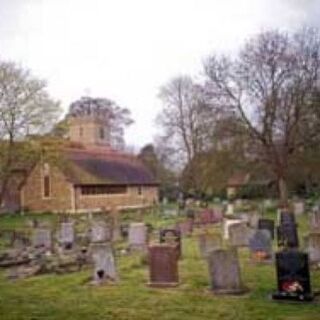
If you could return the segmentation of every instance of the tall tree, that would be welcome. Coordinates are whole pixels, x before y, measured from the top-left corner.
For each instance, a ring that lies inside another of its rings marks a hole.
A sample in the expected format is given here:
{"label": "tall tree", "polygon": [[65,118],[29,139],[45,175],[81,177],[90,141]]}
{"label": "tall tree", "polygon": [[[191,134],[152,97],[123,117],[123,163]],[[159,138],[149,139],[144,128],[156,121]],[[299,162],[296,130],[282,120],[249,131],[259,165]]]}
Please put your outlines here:
{"label": "tall tree", "polygon": [[103,120],[110,131],[110,137],[112,145],[118,148],[124,148],[124,129],[133,123],[130,111],[126,108],[121,107],[113,101],[106,98],[102,98],[82,97],[82,98],[74,102],[70,105],[69,112],[69,116],[90,115],[94,115],[98,116],[100,120]]}
{"label": "tall tree", "polygon": [[295,152],[312,140],[318,133],[310,120],[314,118],[314,112],[310,106],[310,100],[319,84],[320,58],[320,43],[318,33],[313,30],[305,29],[293,34],[287,34],[276,31],[266,32],[260,34],[247,41],[237,57],[233,59],[226,57],[211,56],[205,63],[205,71],[208,80],[207,87],[211,97],[211,102],[218,108],[227,108],[233,111],[241,120],[256,143],[260,145],[260,154],[272,170],[278,182],[280,198],[283,205],[287,205],[288,193],[287,186],[289,162]]}
{"label": "tall tree", "polygon": [[[211,141],[212,124],[213,120],[212,108],[208,106],[204,92],[202,87],[194,82],[190,77],[182,76],[173,79],[160,89],[160,97],[163,102],[163,108],[158,117],[158,122],[164,130],[163,138],[172,148],[181,167],[187,164],[191,164],[193,158],[207,148]],[[190,178],[194,185],[194,189],[197,189],[195,176],[196,172],[191,168],[188,171]]]}
{"label": "tall tree", "polygon": [[44,81],[38,79],[31,75],[29,71],[22,68],[11,62],[0,62],[0,137],[1,141],[0,178],[0,203],[2,203],[3,198],[7,190],[17,158],[18,153],[21,148],[21,142],[28,134],[37,134],[46,132],[50,130],[54,122],[56,121],[60,111],[59,104],[51,99],[45,89],[46,85]]}

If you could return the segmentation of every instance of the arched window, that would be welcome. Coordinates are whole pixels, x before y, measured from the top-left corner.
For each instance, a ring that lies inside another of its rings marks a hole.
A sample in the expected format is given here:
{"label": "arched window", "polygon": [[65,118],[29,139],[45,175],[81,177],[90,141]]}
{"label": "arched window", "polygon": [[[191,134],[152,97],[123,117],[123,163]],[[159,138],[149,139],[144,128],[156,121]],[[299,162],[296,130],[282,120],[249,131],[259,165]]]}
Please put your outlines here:
{"label": "arched window", "polygon": [[100,127],[99,131],[99,135],[101,140],[104,140],[105,136],[104,129],[103,127]]}
{"label": "arched window", "polygon": [[43,167],[43,197],[45,198],[49,198],[51,194],[50,172],[50,168],[48,163],[45,163]]}

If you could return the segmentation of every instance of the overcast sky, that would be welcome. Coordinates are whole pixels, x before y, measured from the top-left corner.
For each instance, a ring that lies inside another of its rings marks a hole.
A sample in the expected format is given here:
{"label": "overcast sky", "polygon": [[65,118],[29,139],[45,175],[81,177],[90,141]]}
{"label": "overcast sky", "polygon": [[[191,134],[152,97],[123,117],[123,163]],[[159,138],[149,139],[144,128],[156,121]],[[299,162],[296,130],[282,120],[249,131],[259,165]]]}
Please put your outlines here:
{"label": "overcast sky", "polygon": [[161,109],[161,103],[157,97],[159,87],[175,76],[181,74],[190,74],[196,76],[200,74],[203,59],[214,51],[225,52],[233,52],[250,35],[269,28],[279,28],[285,30],[290,30],[303,25],[320,26],[320,0],[41,0],[0,0],[0,59],[16,61],[24,67],[31,69],[36,76],[47,80],[49,91],[54,98],[60,100],[65,111],[71,102],[84,95],[107,97],[130,109],[136,123],[127,131],[126,139],[129,144],[140,146],[151,141],[156,133],[155,116]]}

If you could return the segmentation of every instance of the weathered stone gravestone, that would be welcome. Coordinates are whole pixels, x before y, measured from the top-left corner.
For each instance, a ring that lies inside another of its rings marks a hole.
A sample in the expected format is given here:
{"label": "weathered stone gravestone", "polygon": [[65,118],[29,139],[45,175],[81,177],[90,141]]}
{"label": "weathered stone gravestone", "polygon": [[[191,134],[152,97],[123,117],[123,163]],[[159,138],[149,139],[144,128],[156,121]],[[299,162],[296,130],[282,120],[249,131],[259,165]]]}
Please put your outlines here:
{"label": "weathered stone gravestone", "polygon": [[129,241],[129,245],[131,249],[144,249],[146,248],[147,240],[147,229],[145,224],[143,223],[131,223],[129,226],[129,236],[128,234]]}
{"label": "weathered stone gravestone", "polygon": [[311,233],[307,236],[306,241],[306,248],[309,255],[310,263],[316,263],[316,264],[320,263],[320,233]]}
{"label": "weathered stone gravestone", "polygon": [[274,221],[270,219],[259,219],[258,222],[258,229],[262,230],[266,230],[269,231],[271,238],[274,239],[274,227],[275,229]]}
{"label": "weathered stone gravestone", "polygon": [[234,224],[233,224],[229,226],[229,236],[230,244],[233,246],[239,247],[244,246],[248,246],[249,244],[249,237],[250,239],[252,233],[251,229],[249,229],[246,223],[242,222]]}
{"label": "weathered stone gravestone", "polygon": [[168,287],[177,286],[179,281],[178,272],[178,261],[177,256],[176,247],[172,245],[163,243],[164,244],[157,244],[149,246],[149,264],[150,278],[149,285],[155,287]]}
{"label": "weathered stone gravestone", "polygon": [[190,236],[192,234],[193,230],[193,219],[188,219],[182,222],[179,222],[177,225],[177,230],[179,230],[182,236]]}
{"label": "weathered stone gravestone", "polygon": [[65,249],[70,249],[73,247],[75,239],[74,226],[75,225],[71,222],[63,222],[62,224],[61,222],[61,227],[60,232],[59,241]]}
{"label": "weathered stone gravestone", "polygon": [[295,215],[298,216],[303,214],[305,210],[305,206],[303,201],[298,201],[293,203],[293,210]]}
{"label": "weathered stone gravestone", "polygon": [[313,300],[313,295],[311,289],[309,268],[308,255],[304,253],[294,250],[283,250],[283,251],[276,253],[276,267],[278,288],[277,292],[272,295],[273,299],[280,300],[309,301]]}
{"label": "weathered stone gravestone", "polygon": [[299,246],[299,242],[297,229],[297,225],[295,222],[295,215],[292,213],[286,210],[282,210],[279,215],[279,219],[280,223],[277,229],[278,246],[283,246],[289,248],[295,248]]}
{"label": "weathered stone gravestone", "polygon": [[228,215],[233,215],[234,213],[234,205],[230,203],[227,204],[226,213]]}
{"label": "weathered stone gravestone", "polygon": [[220,249],[222,246],[222,238],[220,234],[215,234],[203,233],[205,234],[200,234],[198,237],[199,244],[199,248],[201,255],[203,258],[207,258],[209,252],[216,249]]}
{"label": "weathered stone gravestone", "polygon": [[248,222],[250,227],[256,229],[258,228],[259,218],[260,220],[259,214],[257,213],[251,213],[249,216],[249,222]]}
{"label": "weathered stone gravestone", "polygon": [[117,281],[117,275],[115,261],[113,251],[110,243],[95,243],[91,245],[92,257],[94,264],[94,273],[93,277],[94,283],[98,284],[108,280],[113,281]]}
{"label": "weathered stone gravestone", "polygon": [[210,224],[212,221],[212,210],[208,209],[206,209],[200,212],[199,213],[199,224],[203,225]]}
{"label": "weathered stone gravestone", "polygon": [[239,261],[236,247],[225,250],[226,249],[220,249],[214,250],[209,252],[208,259],[209,272],[211,285],[211,289],[214,293],[221,294],[239,294],[244,292],[244,288],[242,284],[241,278]]}
{"label": "weathered stone gravestone", "polygon": [[310,214],[309,222],[310,226],[310,229],[313,231],[320,231],[320,210],[317,209],[319,208],[314,208]]}
{"label": "weathered stone gravestone", "polygon": [[181,257],[182,252],[181,243],[181,234],[179,230],[173,229],[161,229],[159,234],[160,238],[159,240],[161,244],[162,243],[168,244],[175,247],[176,249],[176,251],[177,257]]}
{"label": "weathered stone gravestone", "polygon": [[229,238],[229,227],[234,224],[240,223],[243,221],[240,219],[233,219],[225,218],[223,222],[223,235],[224,239],[228,240]]}
{"label": "weathered stone gravestone", "polygon": [[92,223],[91,230],[91,241],[92,243],[96,243],[110,241],[112,240],[112,235],[111,228],[103,221],[94,221],[96,222]]}
{"label": "weathered stone gravestone", "polygon": [[261,230],[256,230],[255,232],[249,240],[249,245],[251,253],[251,257],[253,261],[259,262],[266,261],[270,261],[272,258],[272,241],[270,233],[268,230],[263,229]]}
{"label": "weathered stone gravestone", "polygon": [[33,247],[38,248],[42,247],[43,248],[47,249],[51,249],[52,243],[52,237],[51,230],[46,228],[35,228],[33,232],[33,239],[32,244],[33,242]]}

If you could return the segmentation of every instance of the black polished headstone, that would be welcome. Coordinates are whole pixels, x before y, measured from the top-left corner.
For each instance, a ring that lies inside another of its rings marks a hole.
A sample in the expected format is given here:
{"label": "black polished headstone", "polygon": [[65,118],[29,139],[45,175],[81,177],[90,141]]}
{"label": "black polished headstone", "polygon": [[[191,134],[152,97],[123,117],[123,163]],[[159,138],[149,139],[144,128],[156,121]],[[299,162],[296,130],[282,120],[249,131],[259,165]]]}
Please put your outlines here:
{"label": "black polished headstone", "polygon": [[310,301],[313,299],[313,295],[311,289],[309,267],[308,254],[294,250],[284,250],[284,251],[276,253],[276,269],[277,277],[278,291],[272,295],[273,299],[278,300]]}

